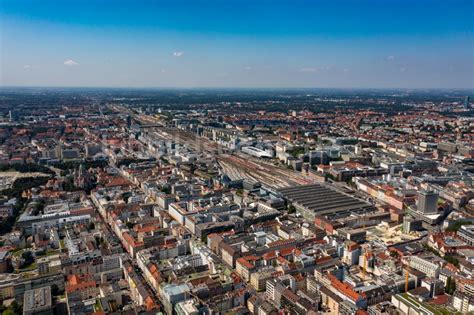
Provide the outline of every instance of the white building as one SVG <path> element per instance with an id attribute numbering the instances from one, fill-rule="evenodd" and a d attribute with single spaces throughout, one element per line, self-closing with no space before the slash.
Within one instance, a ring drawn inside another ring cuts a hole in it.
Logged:
<path id="1" fill-rule="evenodd" d="M 196 302 L 192 299 L 191 299 L 184 301 L 180 302 L 175 305 L 175 311 L 177 315 L 196 315 L 200 314 L 198 308 L 194 305 L 196 305 Z"/>
<path id="2" fill-rule="evenodd" d="M 461 312 L 466 314 L 474 311 L 474 297 L 468 294 L 463 294 L 459 292 L 456 292 L 453 297 L 453 306 L 456 310 L 461 311 Z"/>
<path id="3" fill-rule="evenodd" d="M 253 156 L 261 158 L 271 158 L 273 157 L 272 154 L 266 151 L 259 149 L 255 147 L 249 146 L 245 146 L 241 148 L 242 152 L 246 153 Z"/>
<path id="4" fill-rule="evenodd" d="M 428 277 L 432 277 L 433 278 L 438 279 L 440 271 L 440 266 L 435 263 L 417 256 L 412 256 L 414 257 L 410 257 L 410 267 L 411 267 L 426 274 Z"/>
<path id="5" fill-rule="evenodd" d="M 474 246 L 474 224 L 472 225 L 464 225 L 458 230 L 458 234 L 456 234 L 468 244 L 468 245 L 473 246 Z"/>

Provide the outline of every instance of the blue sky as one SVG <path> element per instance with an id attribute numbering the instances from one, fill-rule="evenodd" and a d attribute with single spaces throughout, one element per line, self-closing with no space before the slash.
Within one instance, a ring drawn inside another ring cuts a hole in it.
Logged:
<path id="1" fill-rule="evenodd" d="M 130 0 L 79 0 L 75 1 L 27 0 L 0 0 L 0 85 L 19 86 L 219 87 L 283 87 L 474 88 L 474 1 L 382 0 L 311 1 L 293 0 L 176 0 L 172 1 Z"/>

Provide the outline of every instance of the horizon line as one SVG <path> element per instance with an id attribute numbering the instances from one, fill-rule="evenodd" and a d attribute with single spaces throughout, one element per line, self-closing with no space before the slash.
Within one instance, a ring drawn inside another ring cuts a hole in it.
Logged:
<path id="1" fill-rule="evenodd" d="M 173 90 L 204 90 L 208 89 L 219 90 L 226 90 L 230 89 L 241 90 L 318 90 L 386 90 L 437 90 L 442 91 L 446 90 L 455 91 L 474 91 L 474 87 L 303 87 L 287 87 L 283 86 L 277 87 L 271 87 L 259 86 L 253 87 L 231 86 L 226 87 L 226 86 L 219 87 L 213 86 L 191 86 L 187 87 L 169 86 L 71 86 L 64 86 L 58 85 L 54 86 L 40 85 L 0 85 L 0 89 L 12 88 L 21 89 L 109 89 L 152 90 L 164 90 L 168 89 Z"/>

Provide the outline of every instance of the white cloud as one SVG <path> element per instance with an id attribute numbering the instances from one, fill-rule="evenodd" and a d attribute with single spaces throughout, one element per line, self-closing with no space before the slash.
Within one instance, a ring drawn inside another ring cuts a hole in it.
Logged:
<path id="1" fill-rule="evenodd" d="M 404 72 L 408 69 L 405 67 L 401 67 L 400 70 L 400 72 Z"/>
<path id="2" fill-rule="evenodd" d="M 161 69 L 161 73 L 166 73 L 166 70 L 165 69 Z"/>
<path id="3" fill-rule="evenodd" d="M 252 67 L 250 66 L 245 66 L 244 69 L 245 70 L 250 71 L 248 70 L 252 70 Z"/>
<path id="4" fill-rule="evenodd" d="M 395 60 L 395 56 L 391 55 L 387 56 L 386 59 L 387 61 L 391 61 Z"/>
<path id="5" fill-rule="evenodd" d="M 185 54 L 184 53 L 183 51 L 175 51 L 177 52 L 173 52 L 173 56 L 176 57 L 181 57 Z"/>
<path id="6" fill-rule="evenodd" d="M 67 60 L 65 60 L 63 64 L 66 66 L 78 66 L 79 64 L 79 63 L 73 60 L 69 59 Z"/>
<path id="7" fill-rule="evenodd" d="M 22 66 L 23 70 L 28 70 L 26 71 L 37 69 L 41 68 L 40 67 L 39 65 L 27 64 L 26 64 Z"/>
<path id="8" fill-rule="evenodd" d="M 332 69 L 331 66 L 323 66 L 319 67 L 304 67 L 299 69 L 299 72 L 313 73 L 318 72 L 324 71 L 328 71 Z"/>
<path id="9" fill-rule="evenodd" d="M 318 72 L 319 70 L 318 68 L 310 67 L 306 67 L 302 68 L 298 71 L 303 72 Z"/>

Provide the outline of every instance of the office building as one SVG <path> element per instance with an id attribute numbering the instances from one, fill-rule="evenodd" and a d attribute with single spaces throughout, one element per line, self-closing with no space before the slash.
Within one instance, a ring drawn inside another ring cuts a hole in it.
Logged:
<path id="1" fill-rule="evenodd" d="M 430 191 L 422 191 L 420 192 L 419 193 L 418 200 L 417 209 L 424 214 L 433 214 L 437 213 L 437 209 L 438 195 L 436 192 Z"/>
<path id="2" fill-rule="evenodd" d="M 414 256 L 410 258 L 410 267 L 411 267 L 426 274 L 428 276 L 437 279 L 439 275 L 440 271 L 440 267 L 435 263 L 431 261 L 430 257 L 423 258 L 416 256 Z"/>
<path id="3" fill-rule="evenodd" d="M 23 312 L 24 315 L 44 315 L 53 314 L 52 300 L 51 295 L 51 288 L 52 287 L 49 286 L 40 288 L 26 291 L 24 295 Z"/>
<path id="4" fill-rule="evenodd" d="M 470 225 L 463 225 L 458 231 L 458 236 L 465 242 L 470 246 L 474 246 L 474 224 Z"/>

